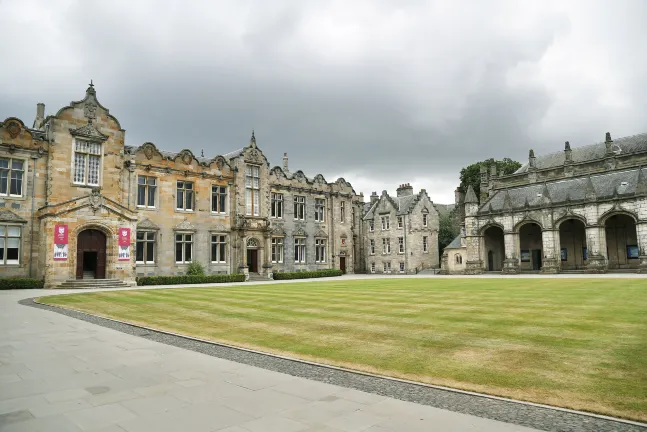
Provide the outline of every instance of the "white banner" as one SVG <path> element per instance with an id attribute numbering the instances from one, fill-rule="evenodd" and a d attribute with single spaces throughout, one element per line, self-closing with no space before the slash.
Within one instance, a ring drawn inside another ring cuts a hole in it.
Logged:
<path id="1" fill-rule="evenodd" d="M 54 244 L 54 254 L 53 256 L 54 260 L 67 260 L 68 258 L 68 245 L 66 244 Z"/>
<path id="2" fill-rule="evenodd" d="M 118 259 L 120 261 L 129 261 L 131 257 L 130 256 L 130 246 L 119 246 Z"/>

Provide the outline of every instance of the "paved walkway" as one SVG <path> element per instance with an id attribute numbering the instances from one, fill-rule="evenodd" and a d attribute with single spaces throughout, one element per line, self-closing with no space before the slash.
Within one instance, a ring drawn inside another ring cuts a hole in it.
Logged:
<path id="1" fill-rule="evenodd" d="M 28 431 L 173 432 L 256 432 L 321 432 L 364 431 L 368 432 L 465 431 L 528 431 L 532 429 L 416 404 L 287 375 L 221 359 L 130 335 L 51 312 L 19 305 L 17 300 L 54 292 L 31 291 L 0 291 L 0 430 L 4 432 Z"/>

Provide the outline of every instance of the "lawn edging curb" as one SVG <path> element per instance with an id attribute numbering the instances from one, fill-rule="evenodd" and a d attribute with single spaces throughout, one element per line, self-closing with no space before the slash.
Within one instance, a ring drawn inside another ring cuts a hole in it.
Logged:
<path id="1" fill-rule="evenodd" d="M 89 313 L 72 308 L 57 306 L 38 301 L 40 297 L 71 294 L 75 293 L 50 294 L 21 300 L 20 304 L 48 310 L 135 336 L 147 338 L 148 334 L 157 334 L 214 347 L 246 353 L 268 358 L 346 374 L 418 388 L 450 393 L 479 399 L 552 412 L 556 411 L 572 416 L 602 420 L 616 425 L 621 424 L 647 429 L 647 423 L 588 412 L 503 397 L 437 385 L 419 382 L 340 367 L 266 352 L 208 340 L 145 326 Z M 393 398 L 491 419 L 532 427 L 547 427 L 547 425 L 539 425 L 515 415 L 502 417 L 498 412 L 487 415 L 473 413 L 468 410 L 436 405 L 419 401 L 414 398 L 404 398 L 358 387 L 349 383 L 330 382 L 314 377 L 305 376 L 258 365 L 244 361 L 238 362 L 299 377 L 305 378 Z M 555 429 L 555 424 L 549 426 L 551 430 L 576 431 L 595 431 L 604 430 L 595 425 L 591 425 L 593 429 L 576 427 L 571 427 Z M 127 332 L 114 326 L 104 325 L 101 321 L 117 324 L 126 328 L 138 329 L 148 331 L 146 335 Z M 232 361 L 238 361 L 232 359 L 190 348 L 169 342 L 165 342 L 152 339 L 157 342 L 163 343 Z M 590 420 L 582 419 L 579 423 L 590 423 Z M 626 430 L 636 430 L 632 428 Z"/>

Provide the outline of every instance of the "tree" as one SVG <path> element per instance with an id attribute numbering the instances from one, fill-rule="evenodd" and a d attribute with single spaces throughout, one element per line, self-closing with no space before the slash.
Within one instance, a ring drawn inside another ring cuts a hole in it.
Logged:
<path id="1" fill-rule="evenodd" d="M 498 174 L 511 174 L 513 173 L 522 166 L 522 164 L 509 158 L 505 158 L 502 160 L 498 160 L 490 159 L 472 164 L 462 169 L 460 173 L 460 178 L 461 182 L 459 187 L 464 194 L 467 190 L 469 185 L 471 184 L 478 198 L 480 196 L 480 172 L 481 166 L 485 166 L 489 173 L 492 165 L 496 164 Z"/>
<path id="2" fill-rule="evenodd" d="M 460 228 L 456 223 L 456 221 L 452 213 L 457 209 L 453 209 L 451 213 L 447 214 L 440 214 L 439 217 L 438 245 L 439 247 L 439 256 L 441 256 L 444 248 L 452 242 L 453 240 L 459 233 Z"/>

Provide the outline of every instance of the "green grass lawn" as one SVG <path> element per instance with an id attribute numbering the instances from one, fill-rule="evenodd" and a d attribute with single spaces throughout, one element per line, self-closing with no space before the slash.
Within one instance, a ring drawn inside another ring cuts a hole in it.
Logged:
<path id="1" fill-rule="evenodd" d="M 241 286 L 85 293 L 41 298 L 43 302 L 215 341 L 396 377 L 639 420 L 647 421 L 647 279 L 415 279 L 391 278 L 363 280 Z"/>

